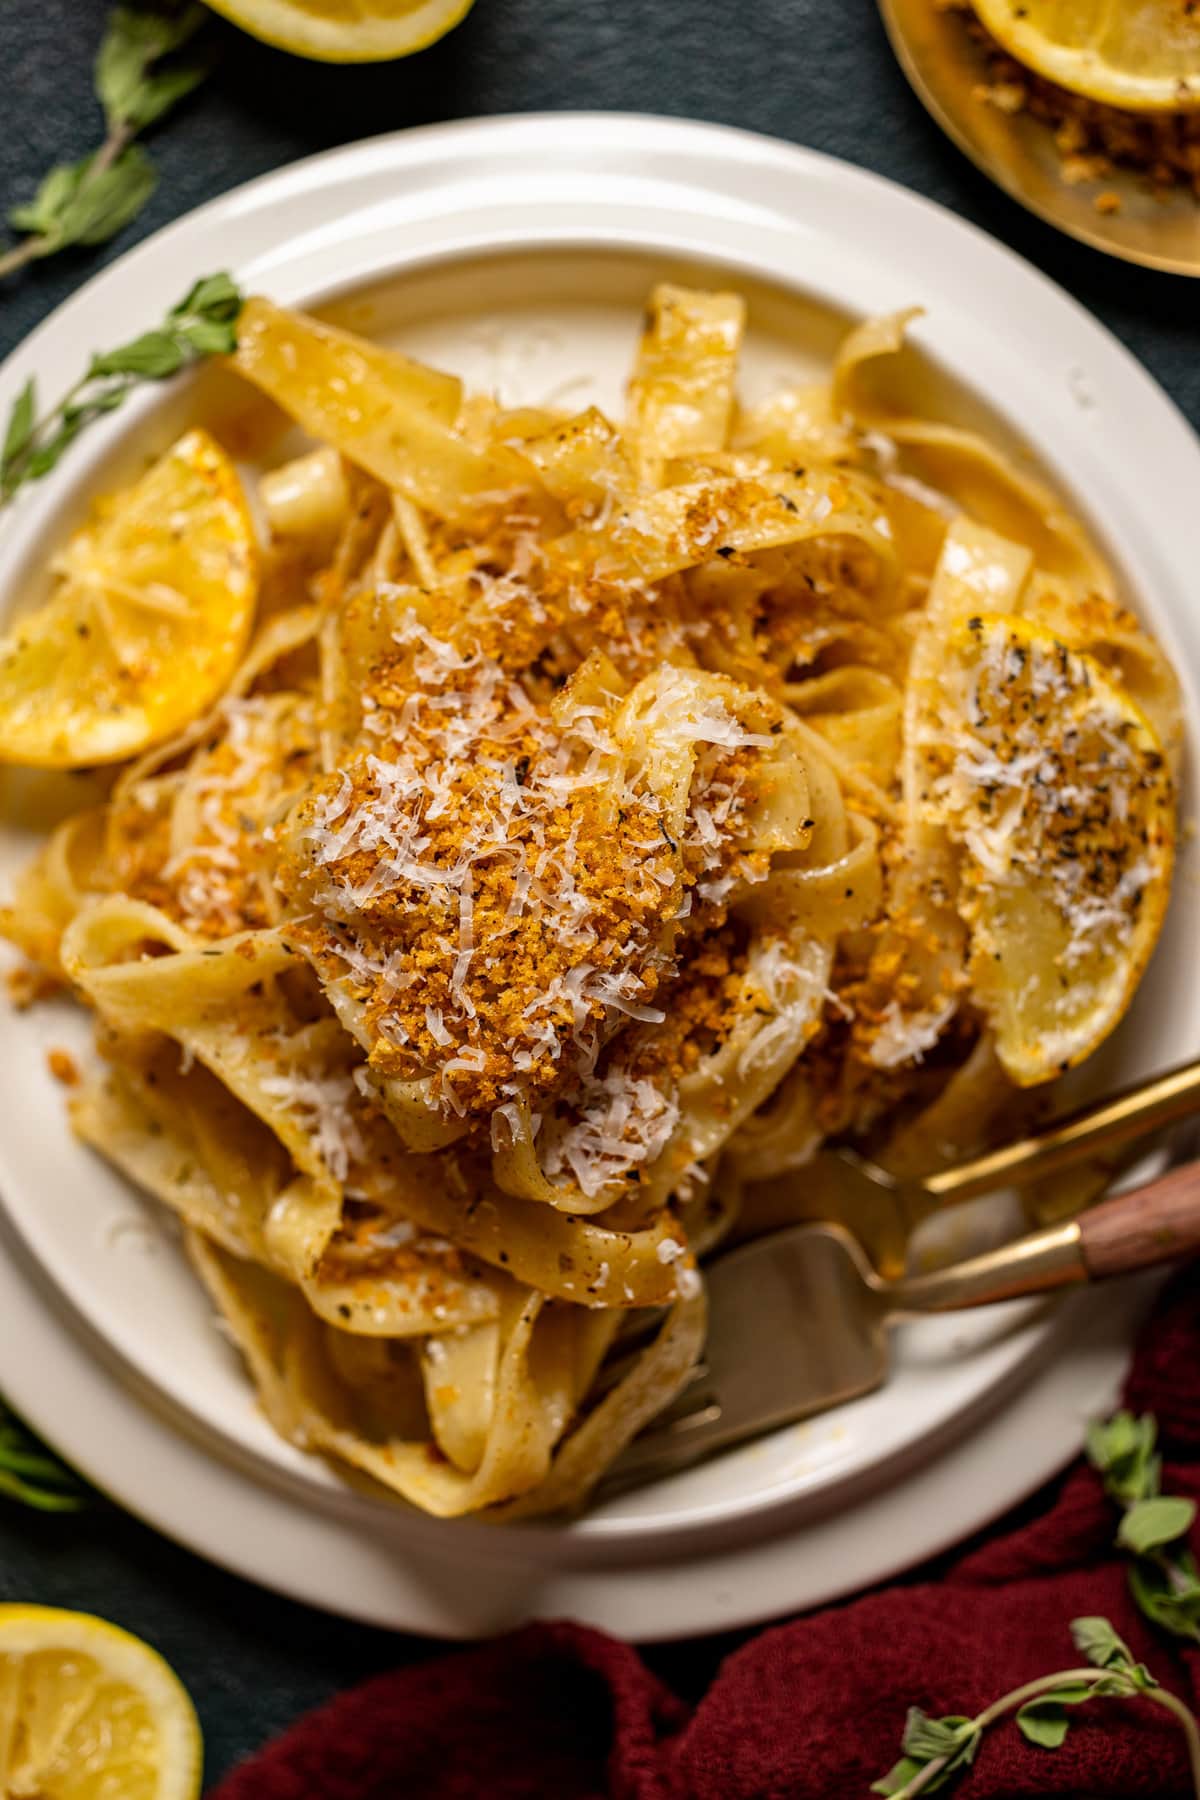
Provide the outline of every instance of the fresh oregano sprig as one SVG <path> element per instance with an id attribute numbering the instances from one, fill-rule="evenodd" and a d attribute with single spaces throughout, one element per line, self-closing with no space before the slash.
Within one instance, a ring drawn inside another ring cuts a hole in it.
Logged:
<path id="1" fill-rule="evenodd" d="M 1103 1481 L 1106 1492 L 1123 1511 L 1115 1543 L 1130 1554 L 1129 1583 L 1138 1607 L 1153 1623 L 1176 1637 L 1200 1642 L 1200 1570 L 1186 1540 L 1198 1512 L 1194 1501 L 1161 1493 L 1162 1463 L 1156 1448 L 1158 1426 L 1151 1414 L 1138 1417 L 1123 1411 L 1088 1428 L 1087 1455 Z"/>
<path id="2" fill-rule="evenodd" d="M 90 1493 L 77 1476 L 41 1444 L 0 1400 L 0 1494 L 30 1507 L 47 1512 L 75 1512 L 87 1505 Z"/>
<path id="3" fill-rule="evenodd" d="M 74 245 L 92 246 L 107 241 L 135 216 L 153 192 L 157 178 L 151 159 L 134 140 L 204 79 L 214 61 L 214 40 L 210 30 L 202 30 L 209 15 L 195 0 L 141 0 L 113 7 L 94 67 L 94 89 L 105 114 L 106 136 L 97 150 L 76 162 L 55 165 L 44 178 L 33 200 L 9 212 L 9 225 L 26 236 L 0 257 L 0 280 L 30 262 Z"/>
<path id="4" fill-rule="evenodd" d="M 119 407 L 133 388 L 143 381 L 166 379 L 210 355 L 231 353 L 236 348 L 236 327 L 244 296 L 226 272 L 199 279 L 159 326 L 116 350 L 93 356 L 84 374 L 46 414 L 38 417 L 35 381 L 31 377 L 10 408 L 0 454 L 0 509 L 8 502 L 19 488 L 48 474 L 81 431 L 96 418 Z"/>
<path id="5" fill-rule="evenodd" d="M 946 1787 L 973 1763 L 985 1731 L 1006 1716 L 1015 1712 L 1017 1725 L 1029 1742 L 1051 1750 L 1063 1744 L 1070 1727 L 1069 1708 L 1099 1698 L 1129 1699 L 1140 1696 L 1165 1708 L 1175 1717 L 1185 1734 L 1194 1791 L 1200 1800 L 1200 1728 L 1187 1706 L 1160 1686 L 1145 1665 L 1137 1662 L 1107 1619 L 1092 1616 L 1071 1622 L 1072 1641 L 1088 1665 L 1042 1677 L 1005 1694 L 974 1717 L 952 1715 L 935 1720 L 914 1707 L 909 1710 L 899 1762 L 870 1791 L 896 1800 L 912 1800 Z"/>

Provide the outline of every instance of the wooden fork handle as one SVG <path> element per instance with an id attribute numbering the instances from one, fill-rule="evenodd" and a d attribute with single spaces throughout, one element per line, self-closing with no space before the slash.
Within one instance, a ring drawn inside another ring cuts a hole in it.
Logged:
<path id="1" fill-rule="evenodd" d="M 1200 1252 L 1200 1163 L 1193 1162 L 1172 1170 L 1151 1183 L 1104 1202 L 1079 1216 L 1080 1250 L 1089 1278 L 1099 1279 L 1141 1269 Z"/>

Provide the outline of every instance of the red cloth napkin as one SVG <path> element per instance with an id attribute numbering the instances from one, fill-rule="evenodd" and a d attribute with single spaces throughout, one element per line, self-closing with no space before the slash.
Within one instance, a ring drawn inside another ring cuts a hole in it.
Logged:
<path id="1" fill-rule="evenodd" d="M 1021 1682 L 1074 1663 L 1068 1621 L 1083 1614 L 1105 1614 L 1165 1684 L 1196 1705 L 1200 1683 L 1200 1654 L 1149 1630 L 1129 1600 L 1123 1561 L 1112 1550 L 1116 1516 L 1091 1470 L 1077 1463 L 1014 1528 L 1010 1520 L 930 1581 L 896 1586 L 763 1632 L 729 1656 L 699 1704 L 689 1708 L 655 1677 L 632 1646 L 570 1622 L 540 1625 L 367 1682 L 311 1714 L 222 1783 L 211 1800 L 597 1800 L 859 1800 L 896 1759 L 907 1707 L 969 1715 Z M 1052 1752 L 1028 1745 L 1010 1723 L 990 1731 L 964 1787 L 971 1800 L 1012 1800 L 1026 1795 L 1180 1796 L 1190 1792 L 1181 1735 L 1150 1703 L 1108 1701 L 1081 1710 L 1063 1747 Z M 1200 1499 L 1200 1270 L 1199 1264 L 1168 1289 L 1138 1348 L 1126 1391 L 1128 1404 L 1159 1419 L 1167 1490 Z"/>

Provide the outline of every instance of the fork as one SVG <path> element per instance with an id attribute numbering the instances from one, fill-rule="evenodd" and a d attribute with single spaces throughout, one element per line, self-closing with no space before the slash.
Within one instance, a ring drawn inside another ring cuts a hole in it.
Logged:
<path id="1" fill-rule="evenodd" d="M 608 1494 L 681 1471 L 726 1448 L 862 1396 L 885 1382 L 889 1367 L 889 1327 L 899 1319 L 974 1307 L 1150 1268 L 1200 1250 L 1200 1162 L 1189 1162 L 1094 1207 L 1079 1218 L 1038 1230 L 1007 1244 L 932 1272 L 887 1279 L 879 1274 L 853 1235 L 837 1223 L 806 1224 L 770 1234 L 718 1257 L 707 1269 L 709 1316 L 705 1353 L 682 1393 L 621 1455 L 602 1488 Z M 1079 1113 L 1036 1136 L 907 1186 L 921 1201 L 983 1193 L 1015 1178 L 1065 1167 L 1086 1151 L 1125 1140 L 1193 1110 L 1200 1087 L 1200 1062 L 1195 1062 Z M 865 1175 L 900 1188 L 879 1170 Z"/>
<path id="2" fill-rule="evenodd" d="M 1200 1109 L 1200 1059 L 1196 1059 L 1074 1111 L 1045 1128 L 980 1155 L 916 1176 L 896 1175 L 848 1145 L 824 1148 L 807 1164 L 780 1177 L 755 1183 L 753 1189 L 762 1221 L 755 1236 L 783 1222 L 838 1220 L 848 1225 L 883 1273 L 897 1274 L 903 1269 L 910 1240 L 920 1225 L 935 1214 L 1008 1186 L 1023 1186 L 1130 1145 Z M 1113 1179 L 1111 1167 L 1097 1171 L 1101 1190 Z"/>

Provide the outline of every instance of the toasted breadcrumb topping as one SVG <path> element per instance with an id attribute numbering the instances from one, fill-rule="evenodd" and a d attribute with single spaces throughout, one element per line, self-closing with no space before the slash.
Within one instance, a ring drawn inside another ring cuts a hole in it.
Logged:
<path id="1" fill-rule="evenodd" d="M 46 1059 L 48 1068 L 53 1077 L 65 1086 L 72 1087 L 78 1085 L 82 1078 L 81 1071 L 73 1055 L 64 1048 L 54 1047 L 47 1051 Z"/>
<path id="2" fill-rule="evenodd" d="M 685 836 L 674 837 L 649 774 L 613 735 L 613 704 L 573 704 L 557 714 L 524 683 L 482 652 L 465 657 L 408 613 L 395 632 L 395 650 L 365 681 L 363 728 L 369 744 L 304 800 L 277 877 L 298 915 L 288 932 L 328 981 L 342 981 L 363 1006 L 372 1067 L 383 1076 L 430 1083 L 430 1096 L 448 1115 L 501 1117 L 518 1100 L 534 1108 L 581 1076 L 591 1078 L 603 1046 L 625 1018 L 661 1023 L 658 989 L 673 971 L 673 943 L 688 920 L 717 924 L 735 879 L 765 872 L 766 858 L 742 854 L 739 843 L 756 767 L 743 730 L 719 700 L 697 726 L 700 748 Z"/>
<path id="3" fill-rule="evenodd" d="M 939 10 L 963 13 L 965 27 L 986 57 L 987 79 L 976 86 L 975 98 L 1010 116 L 1026 113 L 1044 124 L 1052 135 L 1064 181 L 1073 186 L 1107 181 L 1117 169 L 1127 169 L 1143 177 L 1149 186 L 1162 193 L 1184 188 L 1200 199 L 1200 111 L 1190 108 L 1168 113 L 1136 113 L 1077 94 L 1025 67 L 998 44 L 975 15 L 968 0 L 934 0 Z M 1109 216 L 1121 210 L 1121 195 L 1104 186 L 1092 197 L 1096 212 Z"/>

